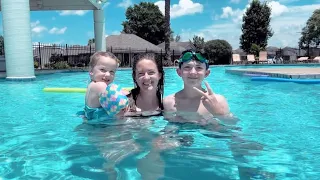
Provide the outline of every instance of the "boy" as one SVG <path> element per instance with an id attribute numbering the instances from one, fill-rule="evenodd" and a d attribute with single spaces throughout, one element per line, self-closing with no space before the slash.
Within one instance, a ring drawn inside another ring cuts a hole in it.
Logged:
<path id="1" fill-rule="evenodd" d="M 174 94 L 167 96 L 164 100 L 164 108 L 166 120 L 167 119 L 171 121 L 188 122 L 194 122 L 199 123 L 203 125 L 207 124 L 209 119 L 212 119 L 212 117 L 217 117 L 221 120 L 225 120 L 225 123 L 232 124 L 236 123 L 236 119 L 232 118 L 226 98 L 224 96 L 214 93 L 208 83 L 206 81 L 205 83 L 207 90 L 203 89 L 201 85 L 203 81 L 210 73 L 209 65 L 207 60 L 200 53 L 188 50 L 183 52 L 181 57 L 179 60 L 179 68 L 177 69 L 177 73 L 182 79 L 184 83 L 184 88 L 178 92 Z"/>

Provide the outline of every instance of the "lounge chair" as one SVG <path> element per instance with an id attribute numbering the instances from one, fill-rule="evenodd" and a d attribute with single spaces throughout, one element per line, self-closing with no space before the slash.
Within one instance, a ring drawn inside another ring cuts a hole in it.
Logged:
<path id="1" fill-rule="evenodd" d="M 234 64 L 237 63 L 235 64 L 241 63 L 240 55 L 238 54 L 232 54 L 232 64 Z"/>
<path id="2" fill-rule="evenodd" d="M 310 59 L 308 57 L 304 56 L 305 57 L 300 57 L 295 61 L 298 62 L 306 62 Z"/>
<path id="3" fill-rule="evenodd" d="M 311 62 L 320 63 L 320 56 L 316 56 L 315 58 L 311 60 Z"/>
<path id="4" fill-rule="evenodd" d="M 260 51 L 259 54 L 259 63 L 268 63 L 267 55 L 267 51 Z"/>
<path id="5" fill-rule="evenodd" d="M 251 54 L 248 54 L 247 57 L 247 62 L 251 62 L 252 63 L 256 61 L 255 58 L 255 56 Z"/>

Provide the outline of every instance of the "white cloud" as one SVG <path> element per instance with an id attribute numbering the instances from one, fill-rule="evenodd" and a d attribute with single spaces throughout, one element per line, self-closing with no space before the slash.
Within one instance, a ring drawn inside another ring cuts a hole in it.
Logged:
<path id="1" fill-rule="evenodd" d="M 187 15 L 192 15 L 198 13 L 202 13 L 203 11 L 203 5 L 199 3 L 195 3 L 191 0 L 179 0 L 179 2 L 178 4 L 174 4 L 170 6 L 170 18 L 175 18 Z M 159 6 L 160 11 L 164 14 L 165 10 L 165 1 L 158 1 L 154 3 L 158 6 Z"/>
<path id="2" fill-rule="evenodd" d="M 82 16 L 84 15 L 89 11 L 85 10 L 64 10 L 62 11 L 61 12 L 60 10 L 59 15 L 64 16 L 71 15 L 75 15 Z"/>
<path id="3" fill-rule="evenodd" d="M 55 27 L 54 27 L 48 31 L 50 32 L 48 33 L 53 34 L 64 34 L 67 29 L 67 27 L 64 27 L 60 29 Z"/>
<path id="4" fill-rule="evenodd" d="M 234 49 L 238 47 L 239 45 L 239 38 L 241 33 L 240 30 L 240 26 L 234 23 L 224 23 L 222 24 L 214 24 L 212 25 L 194 32 L 188 29 L 183 29 L 181 33 L 180 34 L 182 40 L 185 41 L 191 39 L 195 35 L 202 37 L 206 40 L 205 41 L 216 39 L 223 39 L 227 41 L 231 44 Z"/>
<path id="5" fill-rule="evenodd" d="M 272 11 L 271 12 L 271 17 L 274 17 L 279 16 L 284 13 L 288 12 L 289 10 L 285 5 L 279 4 L 281 3 L 274 1 L 269 2 L 268 4 Z"/>
<path id="6" fill-rule="evenodd" d="M 40 26 L 40 21 L 38 20 L 34 22 L 32 22 L 30 23 L 31 29 L 33 35 L 39 35 L 43 32 L 48 30 L 47 29 L 45 26 L 41 25 Z"/>
<path id="7" fill-rule="evenodd" d="M 284 47 L 286 46 L 297 47 L 300 36 L 300 32 L 305 25 L 307 20 L 312 14 L 314 10 L 320 8 L 320 4 L 314 4 L 299 6 L 286 6 L 282 4 L 277 1 L 269 1 L 269 6 L 273 6 L 272 10 L 271 27 L 275 34 L 269 39 L 268 44 L 270 46 Z M 233 9 L 230 7 L 225 7 L 221 10 L 224 12 L 220 15 L 220 18 L 224 18 L 223 23 L 220 21 L 214 21 L 214 24 L 194 32 L 187 30 L 183 30 L 181 34 L 182 40 L 186 40 L 190 39 L 195 35 L 200 35 L 205 38 L 205 41 L 219 38 L 227 40 L 232 46 L 235 49 L 239 47 L 239 40 L 242 33 L 241 31 L 242 17 L 245 9 L 250 6 L 246 5 L 246 8 L 242 10 L 240 9 Z"/>
<path id="8" fill-rule="evenodd" d="M 118 7 L 121 7 L 126 9 L 133 4 L 131 0 L 122 0 L 122 2 L 118 4 Z"/>
<path id="9" fill-rule="evenodd" d="M 239 23 L 242 19 L 243 13 L 244 15 L 245 10 L 242 10 L 238 9 L 234 10 L 230 7 L 229 6 L 227 7 L 222 8 L 223 12 L 221 16 L 219 17 L 223 18 L 227 18 L 231 17 L 235 23 Z"/>

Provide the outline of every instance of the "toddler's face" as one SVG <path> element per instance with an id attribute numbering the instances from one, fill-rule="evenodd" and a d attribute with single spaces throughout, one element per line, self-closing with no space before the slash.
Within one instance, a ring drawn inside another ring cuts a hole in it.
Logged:
<path id="1" fill-rule="evenodd" d="M 92 81 L 99 82 L 104 82 L 107 84 L 108 84 L 112 83 L 115 77 L 115 73 L 117 69 L 117 62 L 113 59 L 109 57 L 100 56 L 98 61 L 97 63 L 92 69 L 90 73 L 90 74 Z"/>

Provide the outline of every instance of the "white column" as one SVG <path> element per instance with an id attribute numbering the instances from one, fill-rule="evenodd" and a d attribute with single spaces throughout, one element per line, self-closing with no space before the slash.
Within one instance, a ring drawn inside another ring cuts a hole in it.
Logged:
<path id="1" fill-rule="evenodd" d="M 1 6 L 3 25 L 4 39 L 5 47 L 6 69 L 6 75 L 8 80 L 26 80 L 35 79 L 35 75 L 33 57 L 33 53 L 31 37 L 30 17 L 30 13 L 29 0 L 1 0 Z"/>
<path id="2" fill-rule="evenodd" d="M 104 10 L 102 9 L 98 10 L 94 10 L 94 27 L 95 45 L 95 51 L 106 51 L 106 47 L 105 32 L 105 23 Z"/>

